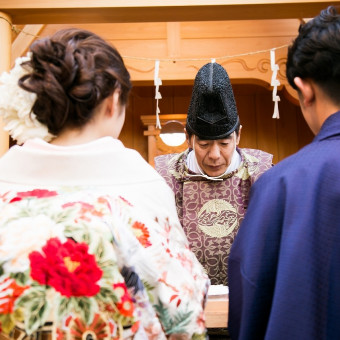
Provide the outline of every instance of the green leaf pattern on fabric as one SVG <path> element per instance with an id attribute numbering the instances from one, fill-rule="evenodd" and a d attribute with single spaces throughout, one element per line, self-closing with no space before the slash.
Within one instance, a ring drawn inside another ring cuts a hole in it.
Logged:
<path id="1" fill-rule="evenodd" d="M 101 339 L 115 339 L 128 337 L 142 329 L 150 338 L 165 340 L 167 335 L 177 333 L 187 333 L 199 340 L 205 333 L 204 323 L 198 321 L 205 292 L 202 284 L 195 286 L 195 282 L 207 282 L 206 276 L 188 249 L 179 226 L 173 227 L 167 218 L 156 220 L 149 220 L 144 216 L 140 219 L 133 206 L 124 199 L 74 191 L 59 192 L 40 189 L 24 192 L 8 192 L 0 202 L 0 259 L 0 330 L 8 334 L 19 324 L 25 323 L 22 336 L 36 336 L 46 328 L 60 340 L 68 339 L 74 333 L 81 338 L 86 332 L 99 332 Z M 141 285 L 136 291 L 134 286 L 128 287 L 121 272 L 121 263 L 133 268 Z M 196 290 L 184 294 L 180 293 L 180 286 L 176 287 L 177 271 L 168 276 L 166 270 L 168 268 L 183 268 L 179 283 Z M 175 293 L 184 301 L 179 307 L 171 298 Z M 203 296 L 193 304 L 192 297 Z M 86 273 L 95 273 L 96 280 L 90 276 Z"/>
<path id="2" fill-rule="evenodd" d="M 18 298 L 17 303 L 17 307 L 24 310 L 25 327 L 28 334 L 32 334 L 35 330 L 46 322 L 51 306 L 49 302 L 46 297 L 46 287 L 42 286 L 38 286 L 34 285 L 31 289 L 27 290 L 22 296 Z"/>
<path id="3" fill-rule="evenodd" d="M 161 321 L 165 330 L 166 334 L 182 333 L 186 333 L 186 327 L 189 323 L 191 319 L 192 311 L 188 310 L 181 312 L 179 312 L 172 316 L 170 315 L 168 310 L 159 299 L 158 304 L 154 305 L 154 306 Z"/>

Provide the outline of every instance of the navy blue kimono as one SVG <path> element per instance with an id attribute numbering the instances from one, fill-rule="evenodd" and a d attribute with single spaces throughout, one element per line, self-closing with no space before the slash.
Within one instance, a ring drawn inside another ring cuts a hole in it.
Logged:
<path id="1" fill-rule="evenodd" d="M 243 222 L 232 246 L 229 261 L 229 329 L 233 340 L 333 340 L 340 339 L 340 111 L 327 118 L 318 134 L 311 143 L 295 154 L 280 162 L 261 176 L 251 189 L 249 206 Z"/>

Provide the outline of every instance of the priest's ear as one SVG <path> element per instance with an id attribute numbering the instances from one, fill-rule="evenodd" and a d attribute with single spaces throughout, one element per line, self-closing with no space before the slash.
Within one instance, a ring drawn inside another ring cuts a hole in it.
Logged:
<path id="1" fill-rule="evenodd" d="M 242 125 L 241 126 L 240 124 L 238 133 L 236 133 L 236 145 L 239 145 L 241 135 Z"/>
<path id="2" fill-rule="evenodd" d="M 186 141 L 189 149 L 193 149 L 193 145 L 192 140 L 193 135 L 189 135 L 189 134 L 186 129 L 185 127 L 184 130 L 186 137 Z"/>

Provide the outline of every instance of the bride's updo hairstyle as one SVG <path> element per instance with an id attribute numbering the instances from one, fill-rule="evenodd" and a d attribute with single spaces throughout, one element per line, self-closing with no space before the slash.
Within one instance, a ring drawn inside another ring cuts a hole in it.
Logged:
<path id="1" fill-rule="evenodd" d="M 113 93 L 118 88 L 120 92 L 119 103 L 125 106 L 131 87 L 130 76 L 118 51 L 111 45 L 94 33 L 84 30 L 72 28 L 59 31 L 52 36 L 35 41 L 29 49 L 32 53 L 31 60 L 25 63 L 32 67 L 32 72 L 20 79 L 19 84 L 22 88 L 30 92 L 36 93 L 37 97 L 32 109 L 37 117 L 38 121 L 47 126 L 50 133 L 57 135 L 66 127 L 80 127 L 86 124 L 93 116 L 95 110 L 102 101 Z"/>

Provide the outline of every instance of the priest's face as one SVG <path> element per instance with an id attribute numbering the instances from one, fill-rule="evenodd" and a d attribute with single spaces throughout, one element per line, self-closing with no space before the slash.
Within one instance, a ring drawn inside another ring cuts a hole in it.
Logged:
<path id="1" fill-rule="evenodd" d="M 211 177 L 221 176 L 227 169 L 231 162 L 234 151 L 239 142 L 240 138 L 240 132 L 237 136 L 236 132 L 234 132 L 228 137 L 223 139 L 211 140 L 203 140 L 194 135 L 191 136 L 188 140 L 189 147 L 194 150 L 198 165 L 205 174 Z"/>

